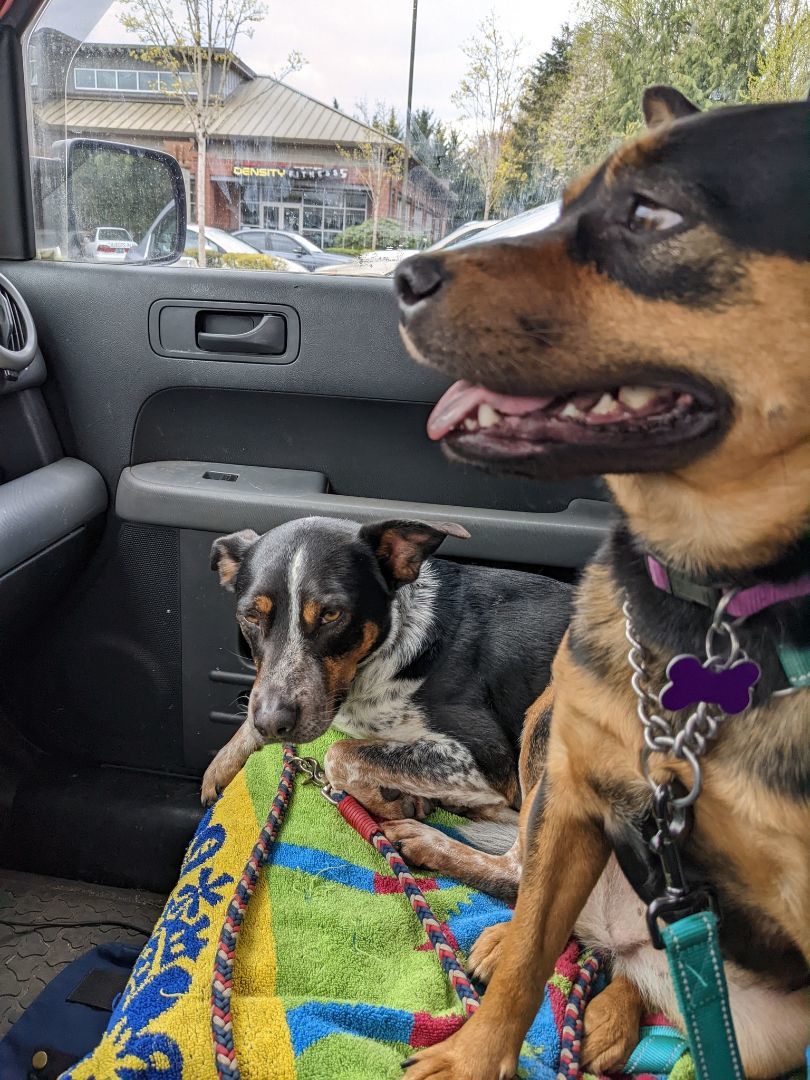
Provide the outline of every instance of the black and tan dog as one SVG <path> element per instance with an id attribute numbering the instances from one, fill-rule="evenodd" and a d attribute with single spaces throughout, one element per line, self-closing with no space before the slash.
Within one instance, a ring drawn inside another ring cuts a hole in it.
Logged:
<path id="1" fill-rule="evenodd" d="M 435 410 L 429 428 L 453 458 L 532 476 L 604 473 L 622 514 L 610 541 L 586 572 L 576 597 L 574 619 L 554 664 L 552 687 L 531 711 L 523 741 L 553 713 L 546 771 L 523 755 L 522 874 L 514 921 L 480 941 L 474 959 L 491 981 L 479 1013 L 452 1038 L 416 1056 L 408 1080 L 501 1080 L 514 1074 L 520 1046 L 557 957 L 576 921 L 586 915 L 594 943 L 613 950 L 618 977 L 591 1005 L 584 1020 L 603 1069 L 620 1065 L 643 1004 L 676 1010 L 664 959 L 649 948 L 642 912 L 610 856 L 613 848 L 645 901 L 659 889 L 643 835 L 650 818 L 651 793 L 639 769 L 643 740 L 628 660 L 624 603 L 646 652 L 650 690 L 661 691 L 667 663 L 678 654 L 702 655 L 714 607 L 727 588 L 745 589 L 752 610 L 736 626 L 741 646 L 762 668 L 750 708 L 729 718 L 704 756 L 702 790 L 683 856 L 688 877 L 712 884 L 722 911 L 721 934 L 744 1065 L 749 1077 L 770 1076 L 801 1064 L 810 1029 L 810 819 L 810 673 L 800 667 L 810 648 L 810 227 L 810 106 L 804 103 L 718 109 L 701 115 L 679 92 L 659 86 L 644 95 L 649 131 L 568 189 L 560 222 L 539 235 L 408 260 L 397 272 L 404 338 L 414 357 L 466 381 L 455 385 Z M 468 853 L 417 822 L 387 827 L 408 857 L 477 881 L 514 880 L 514 861 Z M 687 762 L 653 756 L 653 776 L 691 783 Z M 685 715 L 669 714 L 677 730 Z"/>
<path id="2" fill-rule="evenodd" d="M 249 754 L 269 741 L 309 742 L 333 724 L 355 738 L 333 744 L 323 764 L 330 784 L 349 791 L 381 817 L 425 816 L 437 802 L 491 821 L 516 822 L 519 803 L 517 763 L 525 710 L 549 682 L 551 663 L 570 617 L 570 586 L 541 575 L 463 565 L 429 558 L 447 536 L 468 537 L 459 525 L 391 520 L 362 526 L 350 521 L 311 517 L 281 525 L 262 536 L 247 530 L 216 540 L 211 561 L 225 587 L 236 592 L 238 620 L 258 669 L 244 724 L 216 757 L 203 777 L 203 800 L 210 803 L 243 765 Z M 535 742 L 543 745 L 547 731 L 537 728 Z"/>

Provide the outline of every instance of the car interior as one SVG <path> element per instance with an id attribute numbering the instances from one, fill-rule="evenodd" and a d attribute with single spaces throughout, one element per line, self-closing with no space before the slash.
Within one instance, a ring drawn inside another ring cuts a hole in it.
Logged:
<path id="1" fill-rule="evenodd" d="M 213 759 L 244 723 L 257 668 L 237 620 L 228 576 L 211 556 L 216 539 L 314 516 L 360 522 L 452 523 L 436 557 L 463 565 L 515 569 L 573 583 L 607 537 L 618 513 L 600 479 L 524 479 L 453 462 L 425 435 L 428 418 L 452 380 L 416 362 L 403 345 L 394 273 L 410 253 L 512 240 L 517 247 L 559 218 L 562 186 L 538 182 L 531 197 L 491 209 L 489 194 L 466 216 L 435 209 L 452 185 L 414 167 L 410 134 L 396 133 L 393 111 L 376 166 L 389 169 L 387 222 L 377 222 L 379 193 L 361 191 L 361 119 L 371 131 L 366 102 L 352 114 L 301 94 L 284 105 L 300 124 L 334 124 L 357 144 L 348 152 L 336 135 L 329 160 L 295 146 L 283 161 L 262 158 L 247 135 L 228 163 L 220 143 L 206 166 L 180 137 L 137 137 L 141 119 L 188 98 L 188 83 L 155 71 L 125 43 L 83 37 L 112 4 L 99 0 L 79 14 L 69 0 L 0 0 L 0 764 L 0 1080 L 57 1080 L 101 1037 L 168 901 L 172 904 L 194 845 L 207 840 L 200 784 Z M 68 970 L 75 972 L 66 999 L 95 1010 L 88 1027 L 46 1036 L 22 1073 L 3 1069 L 49 1015 L 48 989 Z M 233 56 L 233 42 L 215 58 L 240 118 L 283 85 L 284 75 L 259 74 Z M 131 1072 L 129 1057 L 94 1080 L 176 1075 L 171 1052 L 156 1041 Z M 419 235 L 397 229 L 409 186 L 421 221 Z M 57 119 L 40 56 L 56 57 Z M 211 178 L 207 224 L 197 168 Z M 132 105 L 132 129 L 104 118 Z M 102 200 L 111 190 L 121 199 L 120 221 Z M 369 892 L 396 892 L 369 872 Z M 188 988 L 167 983 L 158 992 L 168 1000 Z M 310 780 L 325 780 L 317 761 L 307 758 Z M 235 1079 L 239 1073 L 218 1059 L 218 1075 Z M 92 952 L 100 967 L 80 967 Z"/>
<path id="2" fill-rule="evenodd" d="M 102 916 L 137 927 L 116 931 L 121 940 L 141 942 L 136 923 L 148 925 L 175 882 L 183 852 L 200 816 L 201 773 L 241 720 L 253 668 L 227 598 L 215 585 L 207 556 L 214 537 L 249 526 L 259 531 L 310 513 L 368 521 L 386 517 L 450 519 L 468 528 L 472 539 L 446 543 L 445 557 L 538 570 L 570 581 L 604 536 L 612 511 L 598 482 L 531 483 L 450 465 L 424 435 L 426 417 L 448 382 L 408 359 L 399 337 L 391 280 L 229 272 L 156 265 L 110 265 L 37 259 L 27 144 L 22 35 L 39 8 L 37 0 L 0 4 L 0 215 L 0 730 L 0 915 L 0 1033 L 4 1033 L 52 972 L 90 944 L 115 938 L 115 929 L 78 927 L 66 946 L 46 926 L 55 918 L 87 923 Z M 40 963 L 17 962 L 39 927 Z"/>

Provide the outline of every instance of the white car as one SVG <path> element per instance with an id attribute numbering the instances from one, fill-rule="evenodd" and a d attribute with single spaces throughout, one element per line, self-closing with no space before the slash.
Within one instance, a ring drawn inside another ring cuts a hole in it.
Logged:
<path id="1" fill-rule="evenodd" d="M 533 208 L 507 219 L 487 221 L 468 222 L 421 252 L 414 250 L 394 249 L 365 253 L 359 257 L 355 266 L 344 268 L 337 266 L 315 270 L 316 274 L 340 275 L 345 274 L 392 277 L 399 263 L 406 257 L 451 248 L 459 248 L 496 241 L 501 238 L 522 236 L 543 230 L 553 224 L 561 213 L 561 200 L 555 201 Z"/>
<path id="2" fill-rule="evenodd" d="M 100 262 L 124 262 L 128 251 L 135 247 L 136 243 L 128 230 L 118 227 L 98 227 L 82 245 L 82 251 L 85 258 Z"/>
<path id="3" fill-rule="evenodd" d="M 255 257 L 258 253 L 257 249 L 222 229 L 210 226 L 206 226 L 205 230 L 206 252 L 218 253 L 248 254 Z M 293 260 L 289 260 L 273 253 L 271 258 L 284 265 L 279 268 L 286 272 L 299 273 L 308 273 L 305 267 Z M 197 249 L 199 241 L 199 233 L 196 225 L 188 225 L 186 232 L 186 253 Z"/>

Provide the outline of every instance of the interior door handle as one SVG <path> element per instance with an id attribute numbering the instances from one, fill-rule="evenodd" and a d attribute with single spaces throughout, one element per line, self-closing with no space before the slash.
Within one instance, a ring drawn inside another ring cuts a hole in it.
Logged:
<path id="1" fill-rule="evenodd" d="M 214 333 L 203 331 L 197 332 L 197 346 L 202 350 L 221 353 L 260 355 L 282 355 L 286 349 L 286 320 L 282 315 L 272 314 L 264 314 L 256 326 L 246 332 L 238 333 Z"/>

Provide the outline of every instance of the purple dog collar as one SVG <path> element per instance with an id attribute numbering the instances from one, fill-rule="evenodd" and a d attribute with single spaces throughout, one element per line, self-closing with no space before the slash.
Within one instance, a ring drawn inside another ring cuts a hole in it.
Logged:
<path id="1" fill-rule="evenodd" d="M 785 584 L 763 584 L 739 590 L 725 609 L 732 617 L 749 617 L 778 603 L 810 595 L 810 574 L 805 574 Z M 657 588 L 679 598 L 702 604 L 714 609 L 727 588 L 701 585 L 682 575 L 667 568 L 650 553 L 645 558 L 647 570 L 651 581 Z"/>

